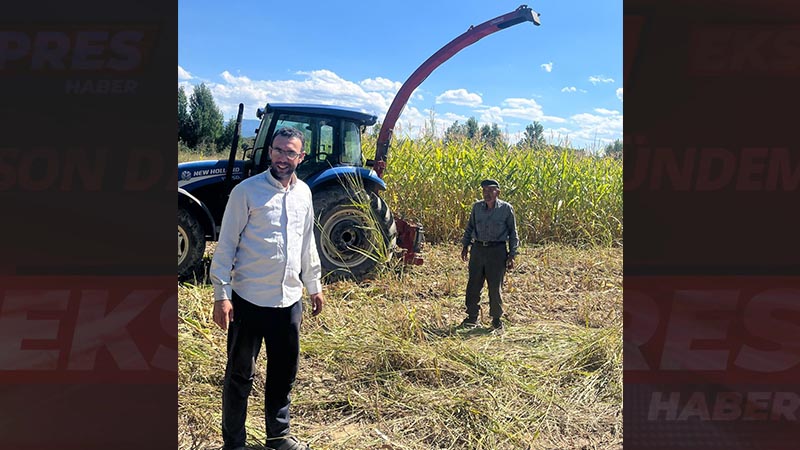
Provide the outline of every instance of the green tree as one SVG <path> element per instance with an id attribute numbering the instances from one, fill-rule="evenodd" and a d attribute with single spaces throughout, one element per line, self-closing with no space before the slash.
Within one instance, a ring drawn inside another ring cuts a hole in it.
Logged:
<path id="1" fill-rule="evenodd" d="M 490 145 L 494 146 L 498 146 L 504 143 L 503 133 L 498 124 L 492 123 L 490 131 Z"/>
<path id="2" fill-rule="evenodd" d="M 481 136 L 480 132 L 481 132 L 479 125 L 475 117 L 470 117 L 465 124 L 461 124 L 456 120 L 445 132 L 445 141 L 451 141 L 467 139 L 471 140 L 474 139 L 479 139 Z"/>
<path id="3" fill-rule="evenodd" d="M 462 124 L 455 120 L 451 126 L 446 129 L 444 137 L 444 141 L 447 142 L 457 141 L 461 140 L 466 139 L 467 134 L 466 125 Z"/>
<path id="4" fill-rule="evenodd" d="M 540 122 L 535 121 L 527 126 L 521 143 L 524 146 L 529 148 L 542 143 L 542 138 L 544 129 Z"/>
<path id="5" fill-rule="evenodd" d="M 189 99 L 190 115 L 190 131 L 187 137 L 187 143 L 189 147 L 194 148 L 201 144 L 208 145 L 215 144 L 219 138 L 223 128 L 223 118 L 222 114 L 214 102 L 213 96 L 209 88 L 203 83 L 194 89 Z"/>
<path id="6" fill-rule="evenodd" d="M 480 129 L 480 140 L 486 145 L 490 147 L 495 147 L 504 142 L 501 129 L 498 124 L 492 123 L 491 125 L 487 124 L 483 125 Z"/>
<path id="7" fill-rule="evenodd" d="M 178 88 L 178 117 L 177 128 L 178 140 L 186 142 L 189 129 L 189 122 L 190 120 L 188 112 L 188 103 L 184 88 L 182 86 Z"/>
<path id="8" fill-rule="evenodd" d="M 466 123 L 466 137 L 469 139 L 474 139 L 479 137 L 479 125 L 475 117 L 470 117 Z"/>
<path id="9" fill-rule="evenodd" d="M 604 150 L 605 156 L 610 157 L 616 159 L 621 159 L 623 155 L 623 142 L 618 139 L 613 142 L 607 145 Z"/>
<path id="10" fill-rule="evenodd" d="M 217 150 L 220 152 L 225 152 L 229 151 L 231 146 L 236 127 L 236 120 L 232 118 L 228 120 L 216 141 Z M 237 152 L 241 145 L 241 141 L 237 145 Z"/>
<path id="11" fill-rule="evenodd" d="M 489 137 L 491 133 L 491 128 L 489 124 L 484 124 L 480 129 L 480 138 L 482 141 L 486 141 Z"/>
<path id="12" fill-rule="evenodd" d="M 461 124 L 457 121 L 453 122 L 445 131 L 444 142 L 463 140 L 473 140 L 482 142 L 489 146 L 495 146 L 505 142 L 502 131 L 496 123 L 482 125 L 480 127 L 475 117 L 470 117 L 465 124 Z"/>

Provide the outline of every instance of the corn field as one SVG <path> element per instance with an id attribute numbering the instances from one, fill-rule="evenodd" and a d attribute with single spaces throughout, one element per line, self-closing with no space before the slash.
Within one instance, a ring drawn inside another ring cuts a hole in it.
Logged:
<path id="1" fill-rule="evenodd" d="M 517 149 L 513 147 L 485 148 L 481 143 L 466 141 L 444 143 L 440 140 L 397 139 L 392 147 L 384 177 L 389 188 L 382 194 L 397 216 L 423 223 L 427 242 L 449 242 L 459 239 L 468 219 L 472 202 L 481 198 L 480 181 L 486 178 L 497 179 L 501 186 L 500 198 L 511 203 L 515 211 L 520 239 L 525 244 L 561 243 L 579 246 L 614 246 L 622 244 L 623 221 L 622 194 L 622 161 L 609 158 L 593 156 L 549 146 L 530 149 Z M 374 139 L 365 138 L 364 153 L 368 156 L 374 152 Z"/>

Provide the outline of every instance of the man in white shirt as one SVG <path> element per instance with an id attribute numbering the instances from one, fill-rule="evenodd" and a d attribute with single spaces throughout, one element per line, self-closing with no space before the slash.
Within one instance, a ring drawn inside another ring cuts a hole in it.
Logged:
<path id="1" fill-rule="evenodd" d="M 246 438 L 245 425 L 248 395 L 251 391 L 256 361 L 263 340 L 266 348 L 267 360 L 265 394 L 267 449 L 298 450 L 309 448 L 289 435 L 289 418 L 290 393 L 297 372 L 299 353 L 299 331 L 302 314 L 302 291 L 304 286 L 311 297 L 312 314 L 316 316 L 322 309 L 324 298 L 320 281 L 321 269 L 314 237 L 314 216 L 311 191 L 305 183 L 297 178 L 295 170 L 305 155 L 303 133 L 293 128 L 282 128 L 274 134 L 270 147 L 271 166 L 269 170 L 240 182 L 231 192 L 222 221 L 219 239 L 213 258 L 210 272 L 215 298 L 213 317 L 215 323 L 228 332 L 227 340 L 228 360 L 224 379 L 222 432 L 225 450 L 244 449 Z"/>

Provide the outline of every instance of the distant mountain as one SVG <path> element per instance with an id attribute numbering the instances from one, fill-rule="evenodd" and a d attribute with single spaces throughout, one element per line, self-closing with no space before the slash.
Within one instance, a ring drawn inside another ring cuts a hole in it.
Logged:
<path id="1" fill-rule="evenodd" d="M 260 120 L 254 119 L 243 119 L 241 127 L 241 137 L 254 137 L 256 134 L 255 130 L 260 126 Z"/>

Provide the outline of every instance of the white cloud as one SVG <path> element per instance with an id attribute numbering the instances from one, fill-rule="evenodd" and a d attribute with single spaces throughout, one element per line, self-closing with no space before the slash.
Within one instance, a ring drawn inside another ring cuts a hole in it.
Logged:
<path id="1" fill-rule="evenodd" d="M 378 77 L 373 79 L 373 78 L 363 80 L 358 84 L 366 91 L 380 91 L 397 92 L 402 86 L 402 82 L 392 81 L 383 77 Z"/>
<path id="2" fill-rule="evenodd" d="M 184 92 L 187 98 L 187 99 L 193 94 L 194 90 L 194 85 L 193 85 L 188 81 L 179 81 L 178 83 L 178 87 L 184 89 Z"/>
<path id="3" fill-rule="evenodd" d="M 436 104 L 447 103 L 464 106 L 475 107 L 482 104 L 482 99 L 480 95 L 468 92 L 466 89 L 457 89 L 453 90 L 449 90 L 436 97 Z"/>
<path id="4" fill-rule="evenodd" d="M 466 122 L 469 118 L 469 117 L 451 112 L 439 113 L 434 109 L 424 109 L 419 117 L 421 119 L 424 114 L 424 122 L 417 122 L 412 125 L 414 127 L 411 131 L 415 133 L 424 129 L 429 129 L 431 125 L 431 119 L 433 119 L 434 125 L 434 131 L 437 136 L 444 136 L 446 131 L 453 123 L 457 121 L 462 124 Z M 403 114 L 405 118 L 405 112 Z"/>
<path id="5" fill-rule="evenodd" d="M 623 101 L 623 88 L 618 88 L 616 91 L 616 95 L 619 100 L 622 101 Z"/>
<path id="6" fill-rule="evenodd" d="M 594 111 L 600 114 L 606 115 L 610 115 L 619 114 L 619 112 L 615 110 L 610 110 L 603 108 L 595 108 Z"/>
<path id="7" fill-rule="evenodd" d="M 557 127 L 559 128 L 554 128 L 550 129 L 551 132 L 562 135 L 566 135 L 572 132 L 572 130 L 568 128 L 564 127 Z"/>
<path id="8" fill-rule="evenodd" d="M 178 80 L 189 80 L 193 78 L 194 78 L 191 74 L 180 66 L 178 66 Z"/>
<path id="9" fill-rule="evenodd" d="M 429 118 L 428 112 L 421 112 L 418 108 L 408 105 L 403 110 L 401 117 L 395 126 L 394 134 L 395 136 L 404 135 L 417 136 L 424 128 Z M 379 120 L 382 121 L 386 111 L 382 111 L 384 112 L 379 116 Z"/>
<path id="10" fill-rule="evenodd" d="M 187 96 L 191 95 L 193 85 L 203 81 L 210 89 L 218 106 L 227 119 L 233 117 L 240 102 L 245 103 L 245 118 L 254 118 L 256 110 L 268 102 L 279 103 L 311 103 L 336 105 L 354 108 L 374 114 L 382 121 L 399 87 L 399 82 L 377 77 L 355 82 L 344 79 L 330 70 L 315 70 L 306 72 L 297 72 L 282 80 L 261 80 L 225 71 L 213 80 L 205 80 L 195 76 L 190 80 L 179 81 L 179 86 L 184 86 Z M 456 120 L 463 124 L 472 116 L 476 117 L 482 125 L 496 123 L 513 135 L 534 121 L 544 123 L 546 133 L 556 133 L 555 143 L 564 142 L 564 135 L 578 146 L 602 146 L 622 136 L 622 114 L 615 110 L 598 108 L 586 113 L 573 115 L 568 118 L 546 115 L 544 107 L 533 98 L 507 98 L 498 105 L 485 105 L 480 94 L 461 89 L 452 89 L 435 98 L 436 102 L 447 104 L 437 107 L 433 114 L 437 134 L 441 135 Z M 395 136 L 405 135 L 416 136 L 430 124 L 433 99 L 425 103 L 420 92 L 414 91 L 395 128 Z M 468 109 L 452 111 L 450 104 L 456 104 Z M 577 88 L 574 92 L 583 91 Z"/>
<path id="11" fill-rule="evenodd" d="M 508 98 L 501 104 L 505 107 L 500 108 L 501 115 L 505 117 L 511 117 L 521 119 L 528 121 L 535 121 L 562 123 L 565 119 L 558 117 L 545 115 L 541 106 L 534 99 L 518 98 Z"/>
<path id="12" fill-rule="evenodd" d="M 539 66 L 547 72 L 552 72 L 553 64 L 553 62 L 547 62 L 549 63 L 544 63 Z"/>
<path id="13" fill-rule="evenodd" d="M 432 116 L 435 123 L 436 131 L 438 136 L 443 136 L 447 128 L 449 128 L 453 123 L 457 121 L 461 124 L 466 123 L 470 116 L 468 116 L 451 112 L 439 112 L 434 109 L 425 109 L 423 111 L 425 122 L 424 126 L 429 127 Z M 420 126 L 420 124 L 416 124 L 415 126 Z"/>
<path id="14" fill-rule="evenodd" d="M 255 111 L 268 103 L 307 103 L 333 105 L 353 108 L 377 115 L 382 121 L 401 83 L 381 78 L 367 79 L 357 83 L 346 80 L 329 70 L 317 70 L 306 72 L 296 72 L 290 79 L 278 80 L 258 80 L 242 75 L 235 75 L 228 71 L 223 71 L 217 80 L 203 80 L 211 91 L 217 105 L 226 118 L 234 117 L 240 102 L 245 104 L 245 118 L 255 118 Z M 409 103 L 404 109 L 401 117 L 396 126 L 395 134 L 408 132 L 416 134 L 421 131 L 428 116 Z M 178 84 L 185 87 L 187 96 L 191 95 L 193 88 L 189 81 L 183 81 Z M 421 95 L 415 90 L 411 95 L 411 99 L 422 99 Z M 196 77 L 193 81 L 199 81 Z"/>
<path id="15" fill-rule="evenodd" d="M 619 111 L 602 108 L 594 108 L 592 113 L 581 113 L 572 115 L 565 121 L 556 126 L 545 126 L 545 134 L 547 141 L 555 145 L 570 146 L 576 148 L 583 148 L 587 150 L 597 152 L 602 150 L 604 146 L 616 139 L 622 139 L 623 123 L 623 116 Z"/>
<path id="16" fill-rule="evenodd" d="M 569 86 L 571 87 L 565 87 L 561 89 L 561 92 L 576 92 L 577 90 L 577 88 L 573 86 Z"/>
<path id="17" fill-rule="evenodd" d="M 617 111 L 614 111 L 601 108 L 593 109 L 600 114 L 583 113 L 577 114 L 570 117 L 570 124 L 573 124 L 578 128 L 568 133 L 572 141 L 580 146 L 599 151 L 606 144 L 616 139 L 621 139 L 623 128 L 623 115 Z"/>
<path id="18" fill-rule="evenodd" d="M 566 121 L 564 118 L 545 115 L 541 106 L 534 99 L 522 98 L 509 98 L 502 102 L 501 106 L 490 106 L 479 109 L 479 122 L 483 124 L 488 123 L 493 123 L 511 125 L 506 119 L 521 119 L 527 124 L 536 121 L 547 123 L 561 123 Z"/>
<path id="19" fill-rule="evenodd" d="M 245 117 L 254 116 L 256 110 L 268 102 L 281 103 L 305 103 L 332 104 L 359 109 L 378 114 L 385 113 L 394 95 L 394 92 L 384 92 L 366 91 L 361 85 L 343 79 L 333 72 L 326 70 L 318 70 L 309 72 L 296 72 L 298 79 L 280 80 L 254 80 L 244 75 L 234 75 L 227 71 L 220 73 L 221 82 L 206 82 L 223 114 L 227 117 L 234 116 L 239 102 L 245 103 Z"/>
<path id="20" fill-rule="evenodd" d="M 231 84 L 240 85 L 244 85 L 248 84 L 252 82 L 248 77 L 244 76 L 238 76 L 240 77 L 233 76 L 229 71 L 224 71 L 221 76 L 225 81 Z"/>
<path id="21" fill-rule="evenodd" d="M 609 83 L 614 82 L 614 78 L 606 77 L 602 75 L 597 75 L 599 76 L 590 76 L 589 79 L 590 82 L 595 85 L 598 83 Z"/>
<path id="22" fill-rule="evenodd" d="M 478 119 L 481 124 L 492 123 L 503 123 L 503 117 L 501 113 L 501 108 L 494 106 L 483 110 Z"/>
<path id="23" fill-rule="evenodd" d="M 437 114 L 437 119 L 441 118 L 442 120 L 446 122 L 448 126 L 457 120 L 461 123 L 465 123 L 469 118 L 469 117 L 462 115 L 450 112 L 445 113 L 440 115 Z"/>

